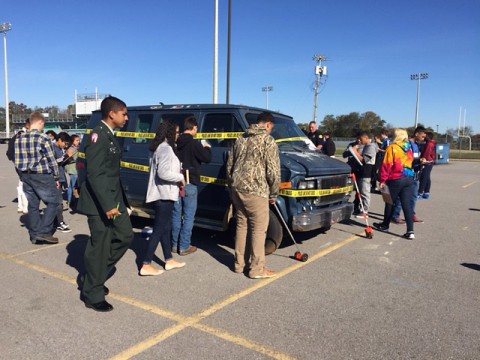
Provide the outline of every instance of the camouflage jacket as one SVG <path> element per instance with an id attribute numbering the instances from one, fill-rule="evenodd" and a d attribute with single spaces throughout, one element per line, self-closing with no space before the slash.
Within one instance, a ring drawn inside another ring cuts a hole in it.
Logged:
<path id="1" fill-rule="evenodd" d="M 250 126 L 247 131 L 236 139 L 227 162 L 227 180 L 229 186 L 234 188 L 239 192 L 252 194 L 267 198 L 274 198 L 278 195 L 280 182 L 280 163 L 278 146 L 272 136 L 267 133 L 265 128 L 255 124 Z"/>

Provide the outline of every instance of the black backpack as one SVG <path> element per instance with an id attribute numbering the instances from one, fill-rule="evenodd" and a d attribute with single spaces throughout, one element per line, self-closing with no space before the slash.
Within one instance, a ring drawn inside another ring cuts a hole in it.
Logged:
<path id="1" fill-rule="evenodd" d="M 20 132 L 18 133 L 13 135 L 11 139 L 10 139 L 8 143 L 8 147 L 6 153 L 7 158 L 11 161 L 15 161 L 15 141 L 19 136 L 22 133 Z"/>

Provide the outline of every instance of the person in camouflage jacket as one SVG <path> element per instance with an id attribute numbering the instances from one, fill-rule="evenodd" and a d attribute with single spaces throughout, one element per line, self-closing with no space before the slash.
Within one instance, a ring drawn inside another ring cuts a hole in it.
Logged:
<path id="1" fill-rule="evenodd" d="M 235 269 L 236 273 L 244 273 L 245 264 L 250 260 L 249 277 L 257 279 L 275 276 L 274 272 L 265 267 L 265 241 L 269 220 L 269 205 L 274 203 L 279 191 L 280 177 L 280 164 L 278 146 L 270 133 L 274 125 L 274 118 L 270 112 L 262 112 L 257 119 L 257 124 L 251 125 L 247 131 L 236 139 L 227 162 L 227 181 L 230 189 L 232 201 L 236 212 Z M 251 248 L 251 259 L 245 259 L 245 252 L 247 241 L 247 232 L 250 232 Z"/>

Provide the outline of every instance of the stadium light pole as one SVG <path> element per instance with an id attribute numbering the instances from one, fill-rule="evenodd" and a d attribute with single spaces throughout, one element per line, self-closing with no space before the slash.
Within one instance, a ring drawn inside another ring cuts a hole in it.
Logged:
<path id="1" fill-rule="evenodd" d="M 420 85 L 420 80 L 424 80 L 428 79 L 428 73 L 418 73 L 416 74 L 412 74 L 411 76 L 411 80 L 416 80 L 417 82 L 417 89 L 416 104 L 415 121 L 415 125 L 414 127 L 416 128 L 418 124 L 419 101 Z"/>
<path id="2" fill-rule="evenodd" d="M 269 104 L 268 99 L 268 95 L 270 91 L 273 91 L 273 86 L 264 86 L 263 88 L 262 86 L 262 91 L 265 92 L 266 92 L 266 109 L 268 110 L 269 106 L 268 108 Z"/>
<path id="3" fill-rule="evenodd" d="M 314 102 L 313 121 L 317 122 L 316 121 L 317 119 L 318 99 L 318 94 L 321 80 L 321 76 L 327 75 L 326 74 L 326 67 L 322 67 L 321 63 L 326 60 L 328 59 L 324 56 L 319 54 L 315 54 L 312 59 L 315 60 L 317 64 L 315 67 L 315 72 L 316 78 L 314 88 L 315 95 L 314 96 Z"/>
<path id="4" fill-rule="evenodd" d="M 11 30 L 11 24 L 7 22 L 5 23 L 0 24 L 0 32 L 2 32 L 4 36 L 4 64 L 5 98 L 5 109 L 6 131 L 6 137 L 8 138 L 10 135 L 9 112 L 8 88 L 8 82 L 7 59 L 7 50 L 6 35 L 7 31 Z"/>

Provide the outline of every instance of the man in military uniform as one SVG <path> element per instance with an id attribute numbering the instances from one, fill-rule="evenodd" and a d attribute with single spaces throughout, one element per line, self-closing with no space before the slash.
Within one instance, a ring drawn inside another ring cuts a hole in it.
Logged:
<path id="1" fill-rule="evenodd" d="M 101 104 L 102 120 L 98 126 L 93 129 L 85 146 L 86 179 L 82 185 L 78 205 L 78 210 L 87 216 L 91 236 L 86 248 L 84 258 L 86 270 L 82 292 L 83 299 L 87 307 L 97 311 L 105 312 L 113 310 L 113 306 L 104 299 L 109 291 L 104 284 L 114 267 L 129 247 L 133 238 L 132 227 L 127 209 L 129 205 L 120 182 L 120 168 L 121 150 L 114 134 L 114 128 L 122 128 L 128 119 L 126 104 L 120 99 L 113 97 L 106 97 Z"/>

